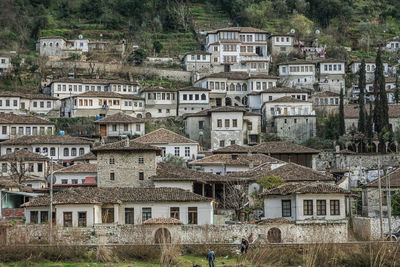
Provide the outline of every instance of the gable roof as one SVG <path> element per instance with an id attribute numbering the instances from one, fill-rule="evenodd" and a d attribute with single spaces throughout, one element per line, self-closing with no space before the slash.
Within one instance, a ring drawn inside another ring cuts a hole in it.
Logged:
<path id="1" fill-rule="evenodd" d="M 97 164 L 75 164 L 70 166 L 69 166 L 56 171 L 54 172 L 57 173 L 97 173 Z"/>
<path id="2" fill-rule="evenodd" d="M 198 144 L 198 142 L 190 139 L 171 131 L 164 128 L 160 128 L 143 136 L 139 137 L 135 139 L 135 142 L 153 144 L 160 144 L 179 143 L 185 143 Z"/>
<path id="3" fill-rule="evenodd" d="M 192 86 L 188 86 L 190 87 L 186 87 L 178 89 L 178 91 L 212 91 L 209 89 L 200 87 Z"/>
<path id="4" fill-rule="evenodd" d="M 302 100 L 289 96 L 284 96 L 264 103 L 264 104 L 271 103 L 311 103 L 308 101 Z"/>
<path id="5" fill-rule="evenodd" d="M 118 112 L 118 113 L 111 115 L 109 115 L 102 119 L 95 121 L 95 123 L 144 123 L 144 119 L 137 118 L 126 114 L 122 112 Z"/>
<path id="6" fill-rule="evenodd" d="M 247 72 L 239 71 L 235 71 L 233 72 L 221 72 L 213 73 L 209 75 L 203 77 L 195 82 L 205 79 L 213 78 L 217 78 L 233 80 L 239 80 L 258 79 L 274 79 L 278 80 L 280 76 L 277 76 L 259 73 L 257 74 L 250 74 Z"/>
<path id="7" fill-rule="evenodd" d="M 109 204 L 125 202 L 126 203 L 143 203 L 166 202 L 210 202 L 212 199 L 178 188 L 125 188 L 113 187 L 109 188 L 89 187 L 72 187 L 67 189 L 56 192 L 53 197 L 53 205 L 84 204 Z M 48 206 L 50 202 L 50 196 L 42 196 L 33 199 L 22 206 L 28 207 Z"/>
<path id="8" fill-rule="evenodd" d="M 288 87 L 273 87 L 262 91 L 259 93 L 307 93 L 308 95 L 308 90 L 303 89 L 299 89 Z"/>
<path id="9" fill-rule="evenodd" d="M 27 99 L 50 100 L 57 100 L 59 99 L 50 95 L 44 94 L 26 94 L 13 91 L 2 91 L 4 92 L 0 92 L 0 97 L 18 97 Z"/>
<path id="10" fill-rule="evenodd" d="M 44 119 L 34 116 L 25 116 L 8 113 L 6 114 L 0 114 L 0 122 L 3 124 L 30 124 L 49 125 L 54 125 L 54 123 Z"/>
<path id="11" fill-rule="evenodd" d="M 92 84 L 121 84 L 134 85 L 138 85 L 138 83 L 136 82 L 131 82 L 127 80 L 115 79 L 117 80 L 107 79 L 94 79 L 76 78 L 62 78 L 54 80 L 53 79 L 52 83 L 58 82 L 71 83 Z"/>
<path id="12" fill-rule="evenodd" d="M 9 161 L 18 160 L 29 161 L 33 160 L 38 161 L 46 161 L 50 160 L 48 157 L 23 149 L 19 150 L 17 150 L 11 153 L 5 154 L 1 156 L 0 157 L 0 161 Z"/>
<path id="13" fill-rule="evenodd" d="M 54 136 L 23 136 L 18 138 L 7 140 L 1 143 L 3 145 L 23 145 L 44 144 L 48 144 L 69 145 L 75 144 L 78 145 L 89 145 L 93 143 L 87 139 L 82 138 L 78 137 L 74 137 L 66 135 L 56 135 Z"/>
<path id="14" fill-rule="evenodd" d="M 340 97 L 340 94 L 330 91 L 323 91 L 312 95 L 313 98 L 318 97 Z"/>
<path id="15" fill-rule="evenodd" d="M 393 188 L 400 188 L 400 168 L 399 168 L 392 172 L 388 175 L 390 180 L 390 187 Z M 373 181 L 368 183 L 363 186 L 365 188 L 371 188 L 373 187 L 378 188 L 379 184 L 378 179 L 376 179 Z M 384 188 L 386 187 L 386 176 L 383 176 L 379 179 L 381 179 L 381 187 Z"/>
<path id="16" fill-rule="evenodd" d="M 216 154 L 192 161 L 188 164 L 193 165 L 218 165 L 225 164 L 223 165 L 248 166 L 250 165 L 257 166 L 264 163 L 277 163 L 282 161 L 264 154 L 236 154 Z"/>
<path id="17" fill-rule="evenodd" d="M 145 100 L 142 98 L 137 96 L 131 95 L 120 94 L 118 93 L 106 91 L 89 91 L 73 96 L 74 97 L 108 97 L 125 99 L 138 100 Z"/>
<path id="18" fill-rule="evenodd" d="M 228 27 L 224 28 L 218 29 L 208 32 L 207 34 L 220 32 L 221 31 L 235 31 L 245 33 L 268 33 L 268 32 L 263 30 L 251 27 Z"/>
<path id="19" fill-rule="evenodd" d="M 73 157 L 72 161 L 76 161 L 93 160 L 97 160 L 97 156 L 92 152 L 89 152 L 85 154 L 74 158 Z"/>
<path id="20" fill-rule="evenodd" d="M 289 142 L 281 141 L 274 141 L 270 142 L 267 142 L 256 145 L 251 147 L 251 152 L 255 153 L 272 154 L 296 154 L 300 153 L 305 154 L 303 153 L 312 154 L 317 154 L 320 152 L 319 151 L 308 147 Z"/>
<path id="21" fill-rule="evenodd" d="M 125 139 L 127 140 L 124 140 L 99 146 L 92 149 L 92 152 L 96 155 L 100 150 L 100 152 L 105 151 L 153 151 L 157 153 L 161 153 L 161 149 L 157 147 L 147 144 L 129 140 L 130 139 Z"/>
<path id="22" fill-rule="evenodd" d="M 236 107 L 226 106 L 222 106 L 224 107 L 219 107 L 208 109 L 203 110 L 196 113 L 189 114 L 185 114 L 184 117 L 203 117 L 211 115 L 211 113 L 216 112 L 241 112 L 245 114 L 261 116 L 261 114 L 257 114 L 248 112 L 246 108 L 242 107 Z"/>
<path id="23" fill-rule="evenodd" d="M 350 194 L 350 192 L 336 185 L 325 183 L 316 182 L 312 183 L 304 183 L 293 182 L 289 183 L 286 183 L 261 194 L 264 196 L 277 195 L 305 194 Z"/>
<path id="24" fill-rule="evenodd" d="M 146 87 L 141 89 L 141 91 L 148 92 L 174 92 L 178 90 L 175 88 L 166 88 L 159 86 L 152 86 L 150 87 Z"/>
<path id="25" fill-rule="evenodd" d="M 247 153 L 251 152 L 251 147 L 247 146 L 243 146 L 236 144 L 232 144 L 234 145 L 231 145 L 224 147 L 218 149 L 213 151 L 214 154 L 223 153 L 231 154 L 236 153 Z"/>

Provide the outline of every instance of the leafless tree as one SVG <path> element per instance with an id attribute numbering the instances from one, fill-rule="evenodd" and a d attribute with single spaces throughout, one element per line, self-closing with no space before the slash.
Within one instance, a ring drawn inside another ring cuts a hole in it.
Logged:
<path id="1" fill-rule="evenodd" d="M 235 210 L 235 220 L 239 220 L 240 218 L 240 214 L 244 211 L 246 203 L 248 203 L 248 196 L 245 184 L 241 183 L 237 181 L 228 181 L 225 186 L 225 200 L 226 208 Z"/>
<path id="2" fill-rule="evenodd" d="M 18 155 L 18 153 L 14 153 L 11 159 L 9 159 L 7 163 L 10 165 L 10 176 L 14 182 L 18 184 L 22 184 L 26 179 L 26 175 L 25 175 L 28 171 L 28 170 L 25 165 L 26 160 L 24 156 L 22 155 Z"/>

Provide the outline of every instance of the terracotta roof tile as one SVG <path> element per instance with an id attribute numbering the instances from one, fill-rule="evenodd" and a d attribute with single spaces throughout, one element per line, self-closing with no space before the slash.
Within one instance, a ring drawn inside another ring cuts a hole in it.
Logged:
<path id="1" fill-rule="evenodd" d="M 60 79 L 59 79 L 52 81 L 52 83 L 57 82 L 72 83 L 91 84 L 121 84 L 134 85 L 138 85 L 138 83 L 136 82 L 131 82 L 126 80 L 114 79 L 93 79 L 73 78 L 62 78 Z"/>
<path id="2" fill-rule="evenodd" d="M 264 173 L 265 176 L 278 176 L 284 180 L 292 182 L 293 181 L 335 181 L 334 177 L 330 174 L 325 174 L 319 171 L 314 170 L 294 163 L 288 163 L 277 168 L 271 170 Z"/>
<path id="3" fill-rule="evenodd" d="M 359 117 L 359 107 L 357 104 L 354 104 L 350 105 L 344 105 L 344 117 L 350 119 L 354 119 Z M 400 116 L 400 105 L 390 104 L 388 105 L 389 109 L 388 111 L 390 119 L 391 118 L 399 118 Z M 369 115 L 369 107 L 366 107 L 366 111 Z M 337 108 L 332 111 L 337 112 L 338 112 L 338 108 Z"/>
<path id="4" fill-rule="evenodd" d="M 0 161 L 20 160 L 27 161 L 33 160 L 38 161 L 46 161 L 51 160 L 47 157 L 24 149 L 20 150 L 17 150 L 11 153 L 0 156 Z"/>
<path id="5" fill-rule="evenodd" d="M 319 92 L 315 94 L 312 95 L 312 98 L 321 97 L 337 97 L 341 96 L 337 93 L 329 91 L 322 91 L 324 92 Z"/>
<path id="6" fill-rule="evenodd" d="M 142 136 L 135 139 L 135 142 L 153 144 L 159 144 L 178 143 L 185 143 L 198 144 L 198 142 L 183 136 L 171 131 L 164 128 L 161 128 Z"/>
<path id="7" fill-rule="evenodd" d="M 147 92 L 176 92 L 177 90 L 177 88 L 166 88 L 159 86 L 154 86 L 150 87 L 142 88 L 142 91 Z"/>
<path id="8" fill-rule="evenodd" d="M 81 94 L 74 96 L 75 97 L 108 97 L 125 99 L 138 100 L 145 100 L 142 98 L 137 96 L 131 95 L 119 94 L 114 92 L 92 91 L 88 91 Z"/>
<path id="9" fill-rule="evenodd" d="M 97 164 L 76 164 L 69 166 L 56 171 L 55 173 L 97 173 Z"/>
<path id="10" fill-rule="evenodd" d="M 50 125 L 54 125 L 54 123 L 44 119 L 34 116 L 25 116 L 8 113 L 9 114 L 0 114 L 0 120 L 2 124 L 7 124 L 5 123 L 14 124 L 31 124 Z"/>
<path id="11" fill-rule="evenodd" d="M 212 91 L 209 89 L 200 87 L 190 86 L 188 87 L 186 87 L 178 89 L 178 91 Z"/>
<path id="12" fill-rule="evenodd" d="M 222 107 L 218 107 L 210 109 L 208 109 L 195 113 L 189 114 L 185 114 L 185 117 L 202 117 L 211 115 L 211 113 L 216 112 L 244 112 L 242 113 L 247 114 L 249 113 L 246 108 L 242 107 L 236 107 L 224 106 Z M 257 115 L 259 115 L 258 113 Z"/>
<path id="13" fill-rule="evenodd" d="M 272 142 L 267 142 L 256 145 L 251 147 L 251 152 L 255 153 L 272 154 L 278 154 L 299 153 L 305 153 L 316 154 L 320 151 L 300 145 L 288 142 L 280 141 L 274 141 Z"/>
<path id="14" fill-rule="evenodd" d="M 264 103 L 264 104 L 267 103 L 309 103 L 308 101 L 302 100 L 289 96 L 285 96 L 278 98 Z"/>
<path id="15" fill-rule="evenodd" d="M 3 91 L 5 92 L 0 92 L 0 97 L 19 97 L 27 99 L 50 100 L 58 100 L 58 98 L 49 95 L 43 94 L 28 94 L 20 93 L 12 91 Z"/>
<path id="16" fill-rule="evenodd" d="M 144 119 L 137 118 L 126 114 L 122 112 L 120 112 L 115 114 L 106 116 L 105 118 L 95 121 L 95 123 L 144 123 Z"/>
<path id="17" fill-rule="evenodd" d="M 400 168 L 394 171 L 389 174 L 390 180 L 390 187 L 393 188 L 400 188 Z M 378 187 L 378 179 L 364 185 L 364 187 Z M 386 176 L 382 176 L 384 177 L 381 177 L 381 187 L 384 188 L 386 187 Z"/>
<path id="18" fill-rule="evenodd" d="M 222 153 L 232 154 L 230 153 L 247 153 L 251 152 L 251 147 L 247 146 L 243 146 L 236 144 L 235 144 L 218 149 L 212 152 L 215 154 Z"/>
<path id="19" fill-rule="evenodd" d="M 222 31 L 236 31 L 244 33 L 268 33 L 268 32 L 263 30 L 251 27 L 225 27 L 227 28 L 223 28 L 208 32 L 208 34 L 211 33 L 216 33 Z"/>
<path id="20" fill-rule="evenodd" d="M 88 145 L 92 144 L 92 141 L 78 137 L 74 137 L 66 135 L 56 135 L 54 136 L 23 136 L 18 138 L 7 140 L 3 142 L 2 141 L 2 145 L 23 145 L 44 144 L 58 144 L 62 145 L 71 144 L 84 145 Z"/>
<path id="21" fill-rule="evenodd" d="M 214 164 L 219 165 L 217 164 L 234 165 L 244 165 L 248 166 L 252 163 L 254 167 L 264 163 L 277 163 L 282 161 L 272 157 L 262 154 L 215 154 L 210 156 L 200 159 L 192 161 L 188 164 L 193 165 L 203 165 Z"/>
<path id="22" fill-rule="evenodd" d="M 141 143 L 134 141 L 127 140 L 123 140 L 121 141 L 112 143 L 96 147 L 91 150 L 96 154 L 96 153 L 100 151 L 154 151 L 160 153 L 161 149 L 157 147 L 149 145 L 150 144 Z"/>
<path id="23" fill-rule="evenodd" d="M 73 158 L 73 161 L 77 161 L 92 160 L 97 160 L 97 156 L 92 152 L 88 152 L 90 153 L 87 153 L 83 155 L 79 156 L 75 158 Z"/>
<path id="24" fill-rule="evenodd" d="M 268 191 L 263 193 L 262 196 L 277 195 L 281 195 L 302 194 L 350 194 L 350 192 L 337 186 L 332 184 L 315 182 L 316 183 L 300 183 L 294 182 L 296 183 L 286 183 Z"/>

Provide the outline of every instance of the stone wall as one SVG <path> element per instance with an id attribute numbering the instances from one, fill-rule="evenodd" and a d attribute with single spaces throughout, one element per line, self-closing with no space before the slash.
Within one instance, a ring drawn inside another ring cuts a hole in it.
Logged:
<path id="1" fill-rule="evenodd" d="M 348 233 L 347 228 L 347 223 L 335 223 L 331 224 L 319 223 L 305 223 L 301 224 L 287 223 L 269 223 L 262 225 L 247 224 L 239 225 L 222 225 L 218 226 L 214 225 L 199 226 L 183 225 L 172 225 L 166 226 L 171 236 L 172 243 L 189 244 L 208 244 L 212 243 L 227 244 L 240 244 L 241 238 L 248 238 L 252 232 L 256 238 L 258 237 L 260 243 L 267 242 L 269 230 L 273 228 L 278 228 L 281 233 L 281 240 L 283 243 L 322 242 L 346 242 Z M 84 228 L 71 228 L 55 227 L 53 231 L 53 240 L 59 243 L 71 244 L 94 245 L 105 244 L 109 245 L 116 244 L 154 244 L 157 230 L 165 226 L 159 225 L 103 225 L 99 226 Z M 7 235 L 6 245 L 37 243 L 47 243 L 49 236 L 49 228 L 47 224 L 37 224 L 35 225 L 24 225 L 7 227 Z"/>
<path id="2" fill-rule="evenodd" d="M 356 237 L 358 237 L 363 240 L 379 240 L 381 235 L 380 220 L 379 218 L 359 217 L 354 217 L 352 221 L 353 230 Z M 384 238 L 389 233 L 389 229 L 388 218 L 383 218 L 383 234 Z M 392 231 L 400 227 L 400 217 L 392 217 Z"/>

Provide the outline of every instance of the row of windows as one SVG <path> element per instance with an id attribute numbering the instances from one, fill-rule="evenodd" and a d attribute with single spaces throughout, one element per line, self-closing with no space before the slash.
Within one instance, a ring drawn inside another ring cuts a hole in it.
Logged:
<path id="1" fill-rule="evenodd" d="M 219 143 L 220 148 L 221 147 L 225 147 L 225 140 L 220 140 Z M 230 140 L 230 145 L 235 145 L 235 140 Z"/>
<path id="2" fill-rule="evenodd" d="M 191 60 L 201 60 L 202 57 L 202 60 L 206 60 L 206 55 L 200 55 L 194 56 L 196 55 L 191 55 Z"/>
<path id="3" fill-rule="evenodd" d="M 219 35 L 219 39 L 222 40 L 236 40 L 238 37 L 237 32 L 220 32 Z"/>
<path id="4" fill-rule="evenodd" d="M 262 62 L 260 63 L 251 62 L 250 67 L 252 69 L 258 69 L 256 68 L 261 69 L 265 69 L 267 68 L 267 64 Z"/>
<path id="5" fill-rule="evenodd" d="M 143 102 L 139 102 L 135 101 L 133 103 L 134 107 L 143 107 Z M 124 101 L 124 106 L 132 106 L 132 101 Z"/>
<path id="6" fill-rule="evenodd" d="M 294 125 L 295 124 L 301 119 L 294 118 L 293 121 Z M 285 117 L 284 122 L 286 125 L 290 119 L 286 119 Z M 308 119 L 305 119 L 305 122 L 308 123 Z M 275 127 L 273 125 L 275 124 L 273 124 L 272 127 Z M 289 128 L 290 130 L 290 127 Z"/>
<path id="7" fill-rule="evenodd" d="M 282 217 L 292 217 L 291 200 L 282 200 Z M 304 200 L 303 203 L 303 215 L 308 216 L 313 215 L 314 211 L 313 200 Z M 323 216 L 327 215 L 326 208 L 326 200 L 316 200 L 316 215 L 319 216 Z M 336 216 L 340 215 L 340 201 L 338 200 L 330 200 L 330 215 L 332 216 Z"/>
<path id="8" fill-rule="evenodd" d="M 328 64 L 330 65 L 325 64 L 324 67 L 324 71 L 328 71 L 329 68 L 329 71 L 341 71 L 342 69 L 342 65 L 340 64 Z"/>
<path id="9" fill-rule="evenodd" d="M 116 124 L 112 124 L 111 129 L 111 131 L 116 132 L 118 128 Z M 129 131 L 129 124 L 123 124 L 123 131 Z M 141 125 L 139 124 L 134 124 L 137 126 L 135 127 L 137 132 L 140 132 L 141 130 Z"/>
<path id="10" fill-rule="evenodd" d="M 79 184 L 79 180 L 77 179 L 71 179 L 71 183 L 69 183 L 69 180 L 67 179 L 61 179 L 61 184 L 75 184 Z M 84 184 L 85 179 L 81 179 L 80 182 L 81 180 L 81 184 Z"/>
<path id="11" fill-rule="evenodd" d="M 97 87 L 93 85 L 92 86 L 86 85 L 85 86 L 85 91 L 96 91 L 96 87 L 97 89 L 97 91 L 108 91 L 108 86 L 102 86 L 98 85 Z M 70 92 L 74 91 L 75 92 L 82 92 L 83 85 L 68 85 L 68 91 Z M 57 86 L 58 91 L 67 91 L 67 85 L 63 85 L 59 84 Z"/>
<path id="12" fill-rule="evenodd" d="M 159 100 L 175 100 L 175 93 L 148 93 L 148 97 L 149 101 L 150 99 Z"/>
<path id="13" fill-rule="evenodd" d="M 200 95 L 198 94 L 183 94 L 183 100 L 200 100 Z M 204 94 L 201 94 L 201 100 L 207 100 L 207 98 L 206 94 L 202 93 Z"/>
<path id="14" fill-rule="evenodd" d="M 50 156 L 56 156 L 56 148 L 54 147 L 50 147 L 50 149 L 46 147 L 40 148 L 41 147 L 36 147 L 35 149 L 34 147 L 34 152 L 40 154 L 48 155 L 49 150 L 50 152 Z M 79 150 L 76 148 L 64 148 L 63 151 L 63 155 L 65 156 L 69 156 L 69 155 L 73 156 L 77 156 L 77 151 L 79 151 L 79 155 L 83 155 L 85 151 L 84 148 L 79 148 Z M 11 148 L 7 148 L 6 150 L 6 154 L 8 154 L 12 153 L 12 149 Z M 15 151 L 19 150 L 19 148 L 15 148 Z M 27 150 L 29 149 L 25 148 L 23 149 Z"/>
<path id="15" fill-rule="evenodd" d="M 275 37 L 275 39 L 276 43 L 281 42 L 290 42 L 290 37 Z"/>
<path id="16" fill-rule="evenodd" d="M 144 158 L 143 156 L 139 156 L 138 159 L 138 164 L 144 164 Z M 110 165 L 114 165 L 115 163 L 115 159 L 114 157 L 110 157 L 109 159 L 109 163 Z"/>
<path id="17" fill-rule="evenodd" d="M 3 173 L 7 173 L 9 169 L 12 173 L 19 172 L 26 172 L 24 171 L 31 172 L 35 172 L 35 164 L 36 166 L 36 171 L 38 172 L 42 172 L 43 170 L 43 163 L 35 163 L 37 164 L 32 163 L 28 163 L 20 165 L 21 163 L 16 164 L 18 163 L 12 162 L 9 167 L 8 164 L 9 163 L 2 163 L 1 165 L 1 169 Z M 22 170 L 18 169 L 21 168 Z"/>
<path id="18" fill-rule="evenodd" d="M 290 66 L 290 72 L 313 72 L 313 66 Z M 282 67 L 282 72 L 285 73 L 286 71 L 286 67 Z"/>
<path id="19" fill-rule="evenodd" d="M 136 92 L 136 88 L 135 86 L 127 85 L 112 85 L 112 90 L 115 92 Z"/>
<path id="20" fill-rule="evenodd" d="M 224 62 L 229 63 L 236 63 L 237 61 L 237 56 L 224 56 L 223 58 Z"/>
<path id="21" fill-rule="evenodd" d="M 45 102 L 47 108 L 51 108 L 52 106 L 52 102 L 50 101 L 44 102 L 46 101 L 33 101 L 33 107 L 36 108 L 39 106 L 41 108 L 45 108 Z M 11 105 L 11 101 L 9 99 L 5 99 L 7 100 L 4 100 L 5 107 L 10 107 Z M 13 100 L 12 103 L 14 107 L 18 107 L 18 100 Z M 4 106 L 3 105 L 3 100 L 0 100 L 0 107 Z M 26 108 L 23 105 L 22 109 Z M 24 102 L 23 104 L 25 104 Z"/>
<path id="22" fill-rule="evenodd" d="M 190 150 L 190 147 L 184 147 L 184 155 L 181 155 L 181 148 L 179 147 L 174 147 L 174 155 L 177 156 L 182 157 L 180 156 L 189 157 L 191 156 Z M 160 147 L 162 151 L 162 157 L 166 157 L 166 148 L 164 147 Z"/>
<path id="23" fill-rule="evenodd" d="M 223 51 L 235 51 L 235 53 L 237 49 L 236 45 L 223 45 Z"/>
<path id="24" fill-rule="evenodd" d="M 229 128 L 230 126 L 230 122 L 231 120 L 230 119 L 226 119 L 225 118 L 224 123 L 225 128 Z M 238 127 L 238 120 L 236 119 L 232 119 L 232 123 L 232 127 Z M 218 119 L 217 122 L 217 127 L 220 128 L 222 127 L 222 121 L 223 121 L 222 119 Z"/>
<path id="25" fill-rule="evenodd" d="M 116 172 L 112 171 L 111 170 L 109 178 L 111 182 L 112 181 L 115 181 L 116 178 L 115 173 Z M 139 181 L 140 180 L 144 180 L 144 172 L 138 172 Z M 145 163 L 141 163 L 139 164 L 143 164 Z"/>
<path id="26" fill-rule="evenodd" d="M 315 104 L 324 105 L 329 105 L 327 104 L 334 105 L 338 105 L 339 103 L 339 98 L 315 98 Z"/>
<path id="27" fill-rule="evenodd" d="M 309 109 L 308 107 L 302 108 L 281 107 L 270 107 L 271 115 L 308 115 L 309 113 Z"/>
<path id="28" fill-rule="evenodd" d="M 47 127 L 47 131 L 45 127 L 24 127 L 20 126 L 22 127 L 18 127 L 18 135 L 29 135 L 27 136 L 34 135 L 38 135 L 38 128 L 39 130 L 39 134 L 42 135 L 46 134 L 51 135 L 53 131 L 53 128 L 51 127 Z M 17 127 L 11 127 L 10 135 L 16 135 L 17 133 Z M 8 127 L 6 126 L 2 126 L 2 134 L 6 136 L 7 132 Z"/>

